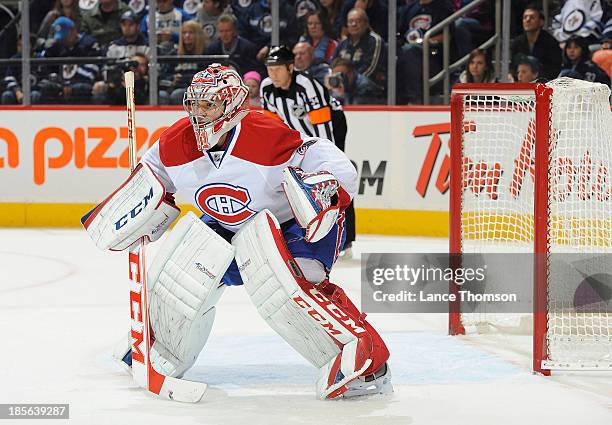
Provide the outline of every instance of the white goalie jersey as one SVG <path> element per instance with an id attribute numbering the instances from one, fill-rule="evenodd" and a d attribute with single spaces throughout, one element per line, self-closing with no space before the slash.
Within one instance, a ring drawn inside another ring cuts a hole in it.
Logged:
<path id="1" fill-rule="evenodd" d="M 246 221 L 264 209 L 268 209 L 283 223 L 294 217 L 282 187 L 283 169 L 289 166 L 297 167 L 307 172 L 327 171 L 333 174 L 339 182 L 338 202 L 342 209 L 349 204 L 357 189 L 357 174 L 355 168 L 342 152 L 330 140 L 302 136 L 299 132 L 290 129 L 280 121 L 269 118 L 258 112 L 250 112 L 228 135 L 229 140 L 224 150 L 202 152 L 197 149 L 192 128 L 188 119 L 180 120 L 162 134 L 159 141 L 144 155 L 142 161 L 149 165 L 170 193 L 181 192 L 201 211 L 218 221 L 226 229 L 236 232 Z"/>

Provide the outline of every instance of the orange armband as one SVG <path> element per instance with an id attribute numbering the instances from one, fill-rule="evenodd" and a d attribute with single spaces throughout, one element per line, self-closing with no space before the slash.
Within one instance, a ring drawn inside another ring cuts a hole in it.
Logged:
<path id="1" fill-rule="evenodd" d="M 309 119 L 313 125 L 316 125 L 331 121 L 331 109 L 329 106 L 325 106 L 325 107 L 308 112 Z"/>

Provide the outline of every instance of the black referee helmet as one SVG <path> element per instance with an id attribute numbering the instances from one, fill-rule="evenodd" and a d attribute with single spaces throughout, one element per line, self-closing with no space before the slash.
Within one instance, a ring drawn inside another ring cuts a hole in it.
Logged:
<path id="1" fill-rule="evenodd" d="M 265 60 L 265 65 L 270 66 L 288 64 L 294 63 L 294 55 L 291 49 L 284 45 L 278 46 L 272 46 Z"/>

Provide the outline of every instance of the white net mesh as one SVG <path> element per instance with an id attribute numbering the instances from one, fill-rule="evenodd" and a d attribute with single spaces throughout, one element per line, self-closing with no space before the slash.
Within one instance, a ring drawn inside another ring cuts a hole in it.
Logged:
<path id="1" fill-rule="evenodd" d="M 510 95 L 501 93 L 494 95 L 468 95 L 464 97 L 462 154 L 463 192 L 461 211 L 462 252 L 533 252 L 533 171 L 532 158 L 535 146 L 535 95 Z M 462 321 L 467 330 L 482 333 L 503 329 L 518 332 L 530 331 L 529 320 L 525 320 L 518 314 L 489 313 L 487 304 L 471 306 L 473 312 L 461 314 Z M 488 291 L 494 292 L 488 281 Z M 461 310 L 466 311 L 466 305 Z"/>
<path id="2" fill-rule="evenodd" d="M 549 166 L 549 214 L 550 220 L 549 253 L 578 252 L 591 254 L 587 268 L 593 273 L 604 275 L 612 272 L 609 256 L 596 255 L 612 252 L 612 186 L 608 175 L 612 169 L 612 115 L 609 102 L 610 90 L 604 85 L 568 79 L 560 79 L 547 84 L 553 88 Z M 572 287 L 571 282 L 577 279 L 556 263 L 553 255 L 550 260 L 548 293 L 549 297 L 548 338 L 549 358 L 553 367 L 568 364 L 587 365 L 591 364 L 612 365 L 612 315 L 606 301 L 594 299 L 589 293 L 591 286 Z M 574 290 L 574 297 L 568 300 L 567 287 Z"/>
<path id="3" fill-rule="evenodd" d="M 463 103 L 462 161 L 461 238 L 462 252 L 534 252 L 534 206 L 536 107 L 536 93 L 488 90 L 488 94 L 466 94 Z M 610 91 L 606 86 L 564 78 L 548 83 L 553 90 L 550 125 L 548 182 L 549 225 L 548 232 L 548 253 L 588 253 L 580 261 L 588 263 L 586 268 L 602 275 L 612 274 L 612 265 L 600 254 L 612 252 L 612 176 L 607 176 L 612 170 L 612 115 L 609 102 Z M 558 262 L 556 255 L 550 255 L 548 267 L 548 367 L 612 367 L 612 320 L 609 297 L 603 300 L 601 290 L 594 295 L 592 286 L 586 285 L 576 288 L 577 278 Z M 468 313 L 461 313 L 461 320 L 467 332 L 500 330 L 515 332 L 530 330 L 531 319 L 525 315 L 487 313 L 485 304 Z M 603 294 L 607 293 L 604 281 Z M 582 297 L 585 303 L 576 302 Z"/>

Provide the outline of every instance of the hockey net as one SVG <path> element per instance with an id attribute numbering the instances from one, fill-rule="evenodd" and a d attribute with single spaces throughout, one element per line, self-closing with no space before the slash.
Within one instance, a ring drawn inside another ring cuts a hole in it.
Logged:
<path id="1" fill-rule="evenodd" d="M 604 284 L 602 300 L 585 310 L 576 305 L 573 281 L 554 265 L 555 253 L 577 253 L 592 258 L 591 267 L 603 274 L 612 274 L 612 267 L 604 254 L 612 252 L 612 159 L 612 115 L 609 102 L 610 90 L 604 85 L 563 78 L 545 84 L 501 84 L 457 85 L 452 95 L 451 187 L 451 227 L 450 248 L 453 253 L 501 252 L 534 253 L 533 310 L 531 314 L 503 314 L 487 311 L 485 306 L 468 309 L 458 301 L 451 306 L 449 329 L 451 334 L 475 332 L 533 332 L 533 368 L 547 375 L 551 369 L 612 369 L 612 318 L 609 295 Z"/>

